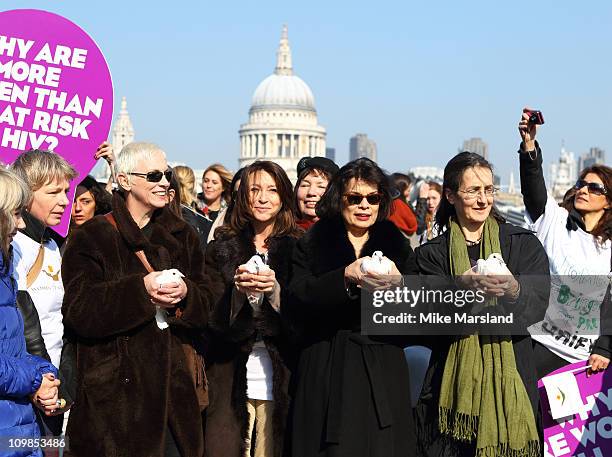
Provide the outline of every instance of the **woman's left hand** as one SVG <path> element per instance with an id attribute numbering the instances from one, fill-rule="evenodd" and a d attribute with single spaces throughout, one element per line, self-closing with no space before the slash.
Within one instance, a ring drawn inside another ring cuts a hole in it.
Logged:
<path id="1" fill-rule="evenodd" d="M 505 297 L 516 301 L 520 292 L 520 286 L 517 280 L 511 275 L 487 275 L 482 278 L 481 284 L 485 292 L 490 295 L 498 297 Z"/>
<path id="2" fill-rule="evenodd" d="M 520 292 L 520 285 L 514 276 L 510 275 L 483 275 L 475 273 L 473 269 L 469 269 L 460 277 L 464 285 L 471 288 L 483 290 L 487 295 L 495 297 L 505 297 L 516 301 Z"/>
<path id="3" fill-rule="evenodd" d="M 95 160 L 99 160 L 101 158 L 105 159 L 111 167 L 115 161 L 115 157 L 113 149 L 110 143 L 104 141 L 97 149 L 94 156 Z"/>
<path id="4" fill-rule="evenodd" d="M 391 271 L 387 274 L 383 275 L 372 273 L 368 273 L 362 277 L 360 286 L 369 291 L 380 290 L 387 289 L 391 287 L 399 287 L 402 283 L 402 276 L 394 262 L 386 257 L 382 257 L 391 263 Z"/>
<path id="5" fill-rule="evenodd" d="M 597 354 L 591 354 L 588 360 L 588 365 L 591 365 L 587 372 L 587 376 L 589 376 L 600 371 L 607 369 L 610 361 L 610 359 Z"/>
<path id="6" fill-rule="evenodd" d="M 171 299 L 170 305 L 176 305 L 186 297 L 188 290 L 186 283 L 181 279 L 178 282 L 165 284 L 159 287 L 157 294 Z"/>

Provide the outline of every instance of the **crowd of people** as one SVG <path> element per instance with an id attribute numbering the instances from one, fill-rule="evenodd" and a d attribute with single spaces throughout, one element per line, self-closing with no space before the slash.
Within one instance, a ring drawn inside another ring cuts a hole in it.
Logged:
<path id="1" fill-rule="evenodd" d="M 303 157 L 297 165 L 297 182 L 293 185 L 282 166 L 262 159 L 233 173 L 216 163 L 203 172 L 200 194 L 196 192 L 196 176 L 189 166 L 169 167 L 165 152 L 153 143 L 130 143 L 116 154 L 107 142 L 99 147 L 94 158 L 107 160 L 113 171 L 108 184 L 77 176 L 73 167 L 56 153 L 40 150 L 25 151 L 8 167 L 0 167 L 0 440 L 0 456 L 43 456 L 37 438 L 66 436 L 64 456 L 270 457 L 454 457 L 534 457 L 543 454 L 542 410 L 537 387 L 538 379 L 569 363 L 583 361 L 591 373 L 607 369 L 612 353 L 612 341 L 603 320 L 610 306 L 609 272 L 612 261 L 612 169 L 602 164 L 586 168 L 559 205 L 547 194 L 542 168 L 542 152 L 528 108 L 519 120 L 519 160 L 527 229 L 507 223 L 496 209 L 492 163 L 469 150 L 452 157 L 444 168 L 443 182 L 416 182 L 404 173 L 388 174 L 373 161 L 361 157 L 340 167 L 325 157 Z M 511 310 L 525 332 L 514 335 L 484 335 L 472 330 L 456 336 L 372 336 L 362 332 L 361 297 L 367 291 L 403 284 L 402 275 L 431 275 L 455 279 L 459 287 L 483 291 L 489 305 Z M 476 275 L 473 267 L 494 253 L 502 257 L 510 275 Z M 77 182 L 68 235 L 62 238 L 54 231 L 68 207 L 71 182 Z M 378 250 L 389 267 L 385 275 L 365 268 Z M 33 443 L 12 449 L 6 448 L 7 438 L 30 438 Z M 545 288 L 533 284 L 533 277 L 551 277 Z M 595 278 L 585 287 L 581 276 Z"/>

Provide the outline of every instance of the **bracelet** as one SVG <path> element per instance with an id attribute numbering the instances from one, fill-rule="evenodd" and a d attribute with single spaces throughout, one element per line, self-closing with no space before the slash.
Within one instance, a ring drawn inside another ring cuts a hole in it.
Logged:
<path id="1" fill-rule="evenodd" d="M 346 290 L 347 294 L 350 299 L 354 299 L 358 298 L 359 294 L 355 292 L 356 286 L 352 283 L 350 283 L 346 288 Z"/>

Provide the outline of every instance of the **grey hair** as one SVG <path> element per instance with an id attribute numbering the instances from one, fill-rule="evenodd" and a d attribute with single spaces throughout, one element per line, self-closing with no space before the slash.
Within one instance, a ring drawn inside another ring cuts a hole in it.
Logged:
<path id="1" fill-rule="evenodd" d="M 126 175 L 129 183 L 130 181 L 130 173 L 134 172 L 140 161 L 142 160 L 146 162 L 153 160 L 153 156 L 160 153 L 166 160 L 166 153 L 158 146 L 156 144 L 144 142 L 132 142 L 123 147 L 118 156 L 115 163 L 115 171 L 117 175 L 122 174 Z"/>
<path id="2" fill-rule="evenodd" d="M 14 211 L 28 206 L 32 198 L 32 194 L 30 189 L 26 182 L 16 173 L 9 169 L 4 168 L 0 163 L 0 188 L 2 191 L 0 194 L 0 247 L 5 262 L 8 258 L 9 249 L 8 236 L 15 228 L 13 217 Z"/>

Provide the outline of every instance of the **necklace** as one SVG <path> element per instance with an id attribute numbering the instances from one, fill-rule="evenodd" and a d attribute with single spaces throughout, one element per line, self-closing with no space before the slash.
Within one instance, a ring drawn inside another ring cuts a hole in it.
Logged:
<path id="1" fill-rule="evenodd" d="M 477 245 L 481 242 L 482 236 L 482 234 L 478 239 L 474 241 L 468 240 L 466 238 L 466 245 L 470 247 Z"/>

